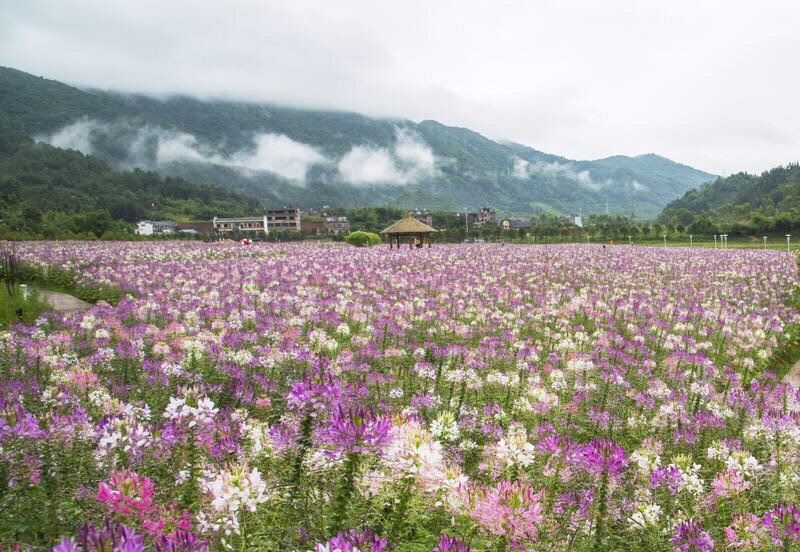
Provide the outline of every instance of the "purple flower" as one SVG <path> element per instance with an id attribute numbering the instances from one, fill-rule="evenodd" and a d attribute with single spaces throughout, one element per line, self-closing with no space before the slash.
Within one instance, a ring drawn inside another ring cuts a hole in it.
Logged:
<path id="1" fill-rule="evenodd" d="M 651 475 L 651 486 L 653 489 L 657 489 L 663 486 L 667 486 L 670 495 L 676 494 L 680 488 L 683 480 L 680 471 L 674 466 L 656 468 Z"/>
<path id="2" fill-rule="evenodd" d="M 471 552 L 471 548 L 464 543 L 463 539 L 459 539 L 456 537 L 451 537 L 446 534 L 443 534 L 438 545 L 433 548 L 432 552 Z"/>
<path id="3" fill-rule="evenodd" d="M 53 548 L 52 552 L 80 552 L 76 545 L 72 539 L 64 538 L 60 543 Z"/>
<path id="4" fill-rule="evenodd" d="M 105 524 L 99 527 L 87 523 L 78 527 L 75 540 L 71 539 L 63 539 L 60 544 L 53 548 L 53 552 L 144 552 L 143 536 L 136 536 L 133 528 L 129 528 L 117 522 L 112 524 L 107 518 Z"/>
<path id="5" fill-rule="evenodd" d="M 781 547 L 788 542 L 792 542 L 797 541 L 800 536 L 800 511 L 795 504 L 786 505 L 780 504 L 764 515 L 763 524 L 771 533 L 772 541 L 775 546 Z"/>
<path id="6" fill-rule="evenodd" d="M 346 413 L 340 406 L 334 412 L 323 432 L 322 440 L 334 446 L 337 452 L 354 452 L 358 453 L 377 452 L 389 441 L 388 433 L 391 426 L 389 419 L 385 416 L 377 417 L 371 409 L 367 411 L 363 406 L 349 409 Z"/>
<path id="7" fill-rule="evenodd" d="M 199 539 L 188 531 L 184 530 L 178 530 L 168 536 L 161 536 L 154 544 L 154 552 L 209 552 L 208 542 L 199 540 Z"/>
<path id="8" fill-rule="evenodd" d="M 675 526 L 675 534 L 672 540 L 673 548 L 673 552 L 706 552 L 714 549 L 714 541 L 707 532 L 703 531 L 699 523 L 695 521 L 688 521 Z"/>
<path id="9" fill-rule="evenodd" d="M 382 552 L 386 549 L 388 542 L 388 538 L 380 538 L 372 531 L 368 529 L 364 529 L 360 532 L 354 529 L 344 532 L 339 532 L 338 535 L 332 538 L 326 544 L 317 544 L 315 552 Z"/>

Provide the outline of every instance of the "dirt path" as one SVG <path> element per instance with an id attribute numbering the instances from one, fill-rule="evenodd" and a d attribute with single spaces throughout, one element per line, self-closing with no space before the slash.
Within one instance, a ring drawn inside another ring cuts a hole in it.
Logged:
<path id="1" fill-rule="evenodd" d="M 790 384 L 796 388 L 800 388 L 800 361 L 798 361 L 792 368 L 784 377 L 784 381 Z M 800 411 L 800 404 L 796 400 L 792 400 L 790 406 L 791 410 L 796 411 Z"/>
<path id="2" fill-rule="evenodd" d="M 61 312 L 69 313 L 81 311 L 89 308 L 92 305 L 73 296 L 64 293 L 43 289 L 38 289 L 37 291 L 40 297 L 46 301 L 52 306 L 54 310 Z"/>

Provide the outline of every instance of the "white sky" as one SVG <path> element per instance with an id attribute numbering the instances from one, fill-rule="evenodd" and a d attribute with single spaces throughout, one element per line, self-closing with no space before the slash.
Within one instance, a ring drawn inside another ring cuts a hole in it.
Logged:
<path id="1" fill-rule="evenodd" d="M 800 160 L 800 2 L 793 0 L 530 0 L 447 1 L 443 0 L 215 0 L 211 1 L 129 0 L 0 0 L 0 64 L 76 85 L 156 94 L 183 93 L 196 96 L 266 101 L 297 106 L 351 110 L 373 115 L 435 120 L 476 130 L 494 139 L 510 139 L 545 151 L 579 159 L 654 152 L 714 173 L 753 172 Z"/>

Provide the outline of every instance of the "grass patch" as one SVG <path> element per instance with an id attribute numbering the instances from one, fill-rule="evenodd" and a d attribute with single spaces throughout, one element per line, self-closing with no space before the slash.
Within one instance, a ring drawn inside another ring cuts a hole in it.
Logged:
<path id="1" fill-rule="evenodd" d="M 37 319 L 42 312 L 50 308 L 50 305 L 45 302 L 35 291 L 29 288 L 27 298 L 23 297 L 22 291 L 18 285 L 13 288 L 13 295 L 10 294 L 4 285 L 0 287 L 0 329 L 7 329 L 13 324 L 23 322 L 21 323 L 31 324 Z"/>
<path id="2" fill-rule="evenodd" d="M 767 370 L 773 371 L 777 375 L 778 379 L 782 379 L 800 359 L 800 325 L 791 325 L 783 331 L 784 342 L 768 361 Z M 800 288 L 797 288 L 789 301 L 796 309 L 800 310 Z M 800 273 L 800 256 L 799 254 L 797 259 L 798 269 Z"/>
<path id="3" fill-rule="evenodd" d="M 27 262 L 18 262 L 16 281 L 32 284 L 42 288 L 65 293 L 92 304 L 102 300 L 112 305 L 116 305 L 124 296 L 124 292 L 120 289 L 112 286 L 87 284 L 81 283 L 74 271 L 51 266 L 38 265 Z"/>

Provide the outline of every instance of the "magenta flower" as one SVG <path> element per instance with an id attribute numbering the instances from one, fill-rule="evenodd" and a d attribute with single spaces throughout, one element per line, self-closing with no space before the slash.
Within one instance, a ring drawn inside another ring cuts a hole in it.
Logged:
<path id="1" fill-rule="evenodd" d="M 137 520 L 143 520 L 149 514 L 153 513 L 156 509 L 153 504 L 152 496 L 154 491 L 154 485 L 150 479 L 128 471 L 115 472 L 111 474 L 109 484 L 99 482 L 96 499 L 107 505 L 110 510 L 124 519 Z"/>
<path id="2" fill-rule="evenodd" d="M 584 466 L 591 472 L 597 475 L 605 473 L 612 477 L 618 476 L 629 464 L 625 451 L 614 442 L 610 440 L 602 439 L 595 439 L 583 448 L 582 461 Z"/>

